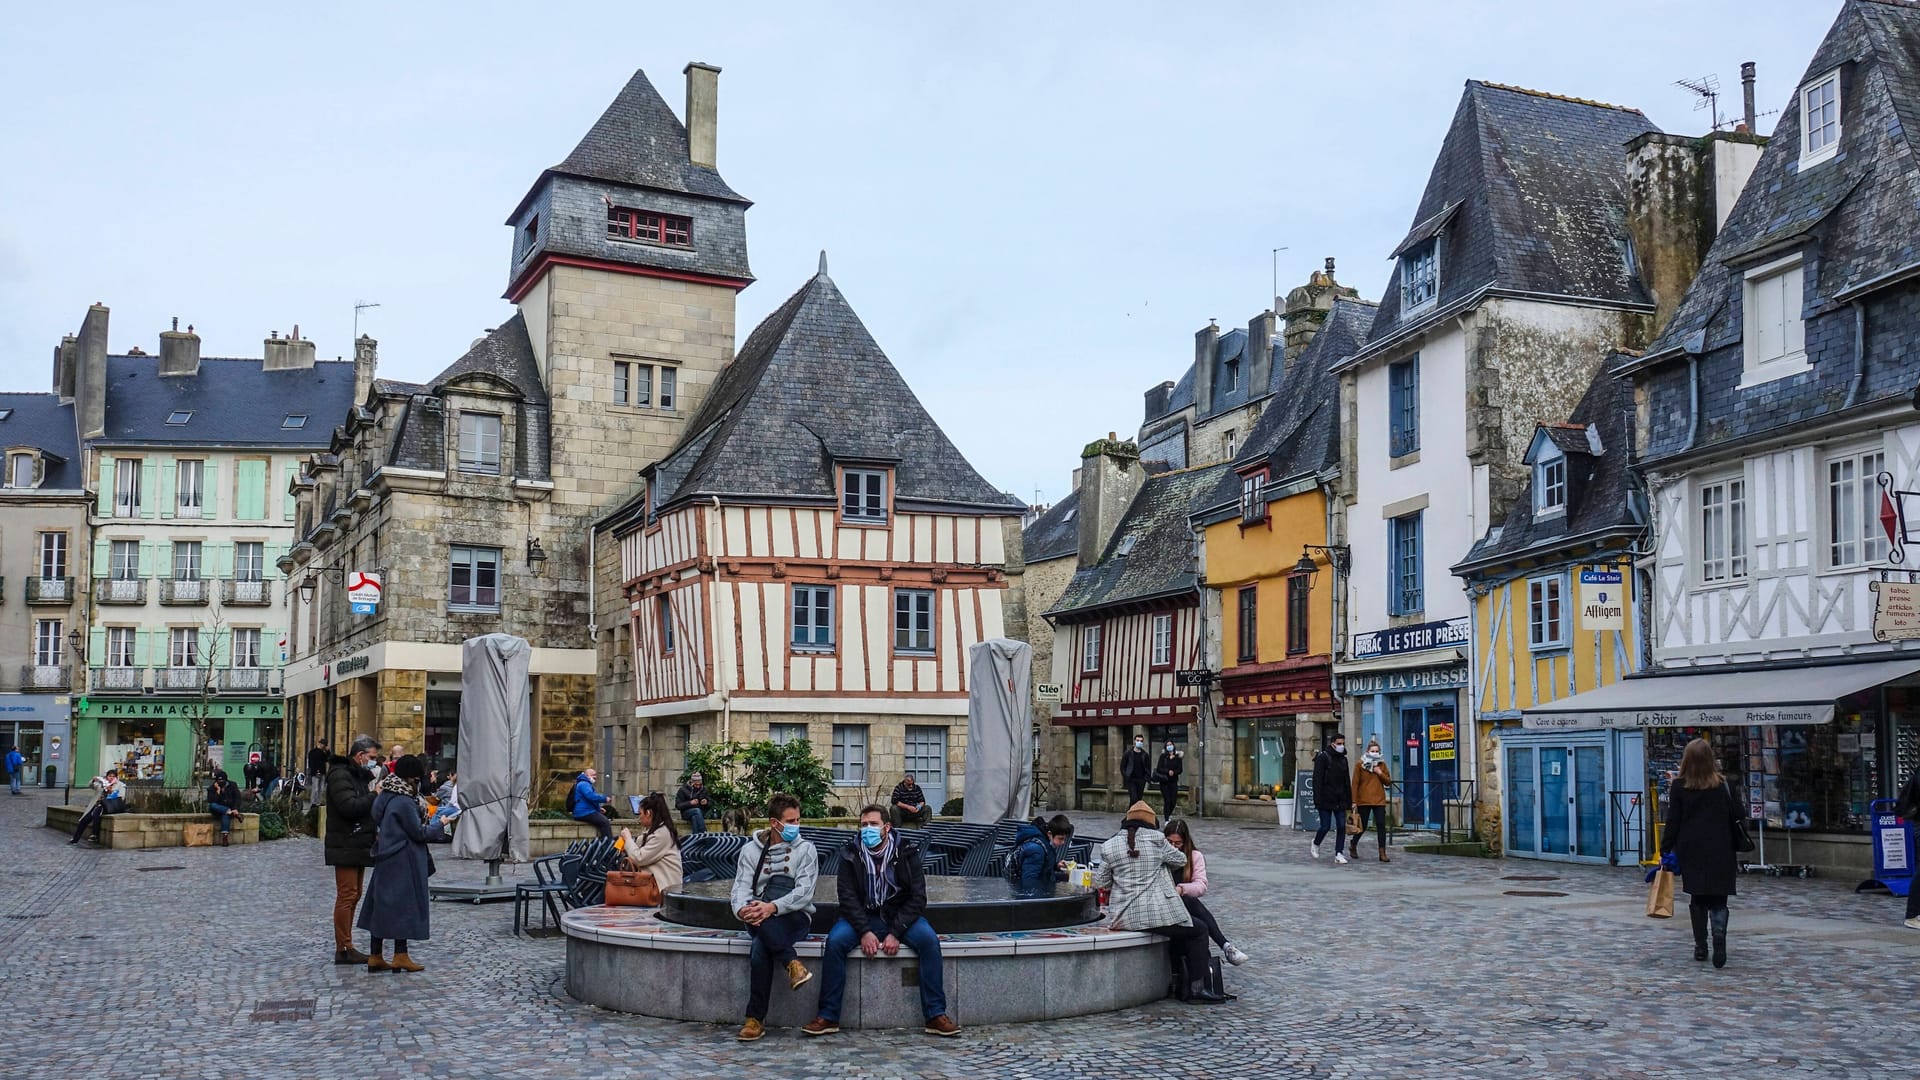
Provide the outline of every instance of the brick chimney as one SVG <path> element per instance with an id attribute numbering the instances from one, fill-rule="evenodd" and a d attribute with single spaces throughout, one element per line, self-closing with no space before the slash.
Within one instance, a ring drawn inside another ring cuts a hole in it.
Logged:
<path id="1" fill-rule="evenodd" d="M 1358 290 L 1338 284 L 1335 278 L 1335 259 L 1327 256 L 1323 270 L 1312 272 L 1307 284 L 1291 290 L 1283 300 L 1275 298 L 1285 322 L 1284 362 L 1289 364 L 1303 352 L 1323 327 L 1336 298 L 1358 298 Z"/>
<path id="2" fill-rule="evenodd" d="M 1078 568 L 1085 568 L 1097 563 L 1119 522 L 1144 482 L 1145 471 L 1139 460 L 1139 449 L 1133 442 L 1120 440 L 1110 431 L 1106 438 L 1089 443 L 1083 450 L 1082 464 L 1075 477 L 1078 494 Z"/>
<path id="3" fill-rule="evenodd" d="M 691 62 L 683 70 L 686 80 L 685 121 L 688 133 L 690 164 L 709 168 L 716 167 L 717 83 L 720 68 L 706 63 Z"/>
<path id="4" fill-rule="evenodd" d="M 262 371 L 312 369 L 316 356 L 315 344 L 310 340 L 301 338 L 297 323 L 288 337 L 282 339 L 275 330 L 264 343 Z"/>
<path id="5" fill-rule="evenodd" d="M 162 376 L 191 376 L 197 374 L 201 356 L 201 341 L 191 325 L 182 333 L 175 316 L 170 330 L 161 332 L 158 373 Z"/>

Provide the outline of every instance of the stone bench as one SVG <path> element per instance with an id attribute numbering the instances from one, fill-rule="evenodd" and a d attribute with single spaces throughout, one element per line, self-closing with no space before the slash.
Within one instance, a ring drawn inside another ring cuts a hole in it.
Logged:
<path id="1" fill-rule="evenodd" d="M 1084 926 L 1059 929 L 941 935 L 947 1012 L 964 1026 L 1066 1018 L 1139 1006 L 1166 997 L 1170 964 L 1165 939 L 1143 933 Z M 661 920 L 654 909 L 594 906 L 566 912 L 561 923 L 567 942 L 567 989 L 576 1000 L 613 1010 L 675 1020 L 730 1024 L 742 1021 L 747 993 L 751 939 L 744 931 L 686 927 Z M 905 945 L 896 957 L 850 955 L 841 1026 L 848 1029 L 918 1027 L 924 1023 L 916 987 L 917 961 Z M 787 989 L 784 972 L 776 972 L 768 1023 L 777 1027 L 799 1027 L 815 1017 L 824 937 L 816 934 L 796 944 L 796 952 L 817 978 L 796 992 Z"/>
<path id="2" fill-rule="evenodd" d="M 130 812 L 106 815 L 102 820 L 101 835 L 102 846 L 118 850 L 184 846 L 183 827 L 193 824 L 214 824 L 211 814 L 145 814 Z M 59 830 L 70 837 L 87 807 L 80 805 L 46 807 L 45 827 Z M 259 842 L 259 814 L 247 813 L 231 830 L 231 844 L 251 844 Z"/>

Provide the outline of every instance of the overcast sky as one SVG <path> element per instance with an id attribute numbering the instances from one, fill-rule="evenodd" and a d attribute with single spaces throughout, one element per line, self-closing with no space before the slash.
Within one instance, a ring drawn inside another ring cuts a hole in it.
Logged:
<path id="1" fill-rule="evenodd" d="M 1739 114 L 1739 62 L 1757 60 L 1761 113 L 1783 106 L 1839 4 L 1804 0 L 1446 3 L 719 5 L 248 5 L 217 16 L 165 5 L 36 5 L 10 12 L 0 51 L 0 390 L 46 389 L 52 348 L 96 299 L 112 307 L 111 348 L 153 350 L 171 315 L 197 325 L 206 355 L 258 356 L 268 331 L 300 327 L 325 356 L 349 353 L 355 300 L 378 302 L 360 325 L 379 340 L 383 376 L 425 379 L 502 320 L 511 233 L 501 222 L 542 169 L 561 160 L 638 66 L 679 111 L 687 60 L 721 65 L 717 156 L 727 182 L 751 199 L 747 232 L 756 283 L 739 296 L 740 336 L 805 281 L 824 247 L 834 278 L 927 407 L 986 478 L 1023 499 L 1059 499 L 1085 441 L 1140 424 L 1143 391 L 1191 362 L 1193 332 L 1211 318 L 1240 327 L 1271 303 L 1276 246 L 1282 294 L 1333 255 L 1342 281 L 1376 300 L 1468 77 L 1639 107 L 1668 132 L 1703 133 L 1709 119 L 1673 80 L 1717 74 L 1723 115 Z"/>

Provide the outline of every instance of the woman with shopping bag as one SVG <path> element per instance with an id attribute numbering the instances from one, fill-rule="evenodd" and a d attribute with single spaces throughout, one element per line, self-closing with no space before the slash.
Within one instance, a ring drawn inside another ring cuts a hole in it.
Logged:
<path id="1" fill-rule="evenodd" d="M 1709 959 L 1709 929 L 1711 933 L 1711 957 L 1714 968 L 1725 967 L 1729 896 L 1736 894 L 1736 853 L 1745 842 L 1744 816 L 1720 770 L 1712 749 L 1704 739 L 1695 738 L 1684 748 L 1678 777 L 1671 784 L 1671 805 L 1663 832 L 1664 846 L 1678 859 L 1680 880 L 1688 896 L 1696 962 Z"/>

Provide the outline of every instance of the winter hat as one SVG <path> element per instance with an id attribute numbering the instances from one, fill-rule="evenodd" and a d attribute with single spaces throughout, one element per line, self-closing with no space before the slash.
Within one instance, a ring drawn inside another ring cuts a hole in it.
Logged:
<path id="1" fill-rule="evenodd" d="M 1138 801 L 1131 805 L 1123 818 L 1123 824 L 1130 822 L 1138 822 L 1147 826 L 1157 827 L 1157 817 L 1151 807 L 1144 801 Z"/>
<path id="2" fill-rule="evenodd" d="M 419 781 L 425 778 L 426 772 L 424 765 L 419 758 L 413 755 L 404 755 L 397 760 L 394 765 L 394 773 L 402 779 Z"/>

